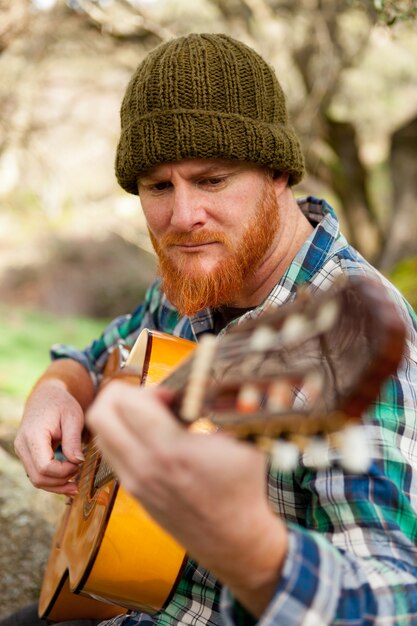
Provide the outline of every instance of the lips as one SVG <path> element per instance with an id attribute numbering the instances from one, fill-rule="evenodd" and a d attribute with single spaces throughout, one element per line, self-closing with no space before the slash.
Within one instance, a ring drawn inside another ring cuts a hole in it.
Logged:
<path id="1" fill-rule="evenodd" d="M 208 242 L 196 243 L 188 243 L 174 244 L 172 247 L 189 250 L 196 250 L 204 248 L 215 244 L 220 242 L 214 241 L 206 241 Z"/>

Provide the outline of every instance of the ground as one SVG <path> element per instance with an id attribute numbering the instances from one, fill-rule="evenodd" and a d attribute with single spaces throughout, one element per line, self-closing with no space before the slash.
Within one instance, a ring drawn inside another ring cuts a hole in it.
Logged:
<path id="1" fill-rule="evenodd" d="M 63 503 L 61 497 L 36 490 L 29 482 L 21 465 L 12 452 L 12 443 L 22 409 L 21 402 L 3 399 L 0 403 L 0 555 L 1 589 L 0 619 L 18 608 L 37 599 L 41 583 L 44 566 L 48 555 L 54 527 Z"/>

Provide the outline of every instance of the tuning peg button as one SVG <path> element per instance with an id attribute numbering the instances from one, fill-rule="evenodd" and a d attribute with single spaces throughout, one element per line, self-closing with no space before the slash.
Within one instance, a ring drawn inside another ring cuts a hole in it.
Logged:
<path id="1" fill-rule="evenodd" d="M 284 472 L 291 472 L 298 466 L 300 452 L 298 447 L 294 442 L 279 439 L 273 441 L 271 445 L 270 454 L 271 464 L 274 469 Z"/>
<path id="2" fill-rule="evenodd" d="M 348 426 L 339 435 L 338 447 L 340 454 L 340 465 L 347 471 L 353 473 L 365 473 L 369 468 L 371 460 L 370 450 L 366 436 L 365 428 L 359 426 Z"/>
<path id="3" fill-rule="evenodd" d="M 314 437 L 307 442 L 304 449 L 303 460 L 305 466 L 319 470 L 321 469 L 325 469 L 331 465 L 328 439 L 323 437 Z"/>

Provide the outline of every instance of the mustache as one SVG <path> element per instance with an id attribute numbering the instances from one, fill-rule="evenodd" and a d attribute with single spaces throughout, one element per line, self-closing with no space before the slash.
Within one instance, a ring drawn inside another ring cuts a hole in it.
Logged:
<path id="1" fill-rule="evenodd" d="M 162 248 L 164 248 L 175 245 L 201 245 L 207 243 L 218 242 L 223 244 L 228 247 L 230 247 L 230 242 L 228 238 L 224 233 L 217 231 L 191 231 L 193 232 L 175 233 L 168 233 L 162 236 L 158 243 Z"/>

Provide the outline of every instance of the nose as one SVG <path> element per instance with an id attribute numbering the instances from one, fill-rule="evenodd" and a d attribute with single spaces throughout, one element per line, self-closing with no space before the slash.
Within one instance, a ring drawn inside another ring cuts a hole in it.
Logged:
<path id="1" fill-rule="evenodd" d="M 201 196 L 198 191 L 189 184 L 175 185 L 173 197 L 172 213 L 170 222 L 172 227 L 176 230 L 183 232 L 189 232 L 197 229 L 205 225 L 207 221 L 207 216 Z"/>

